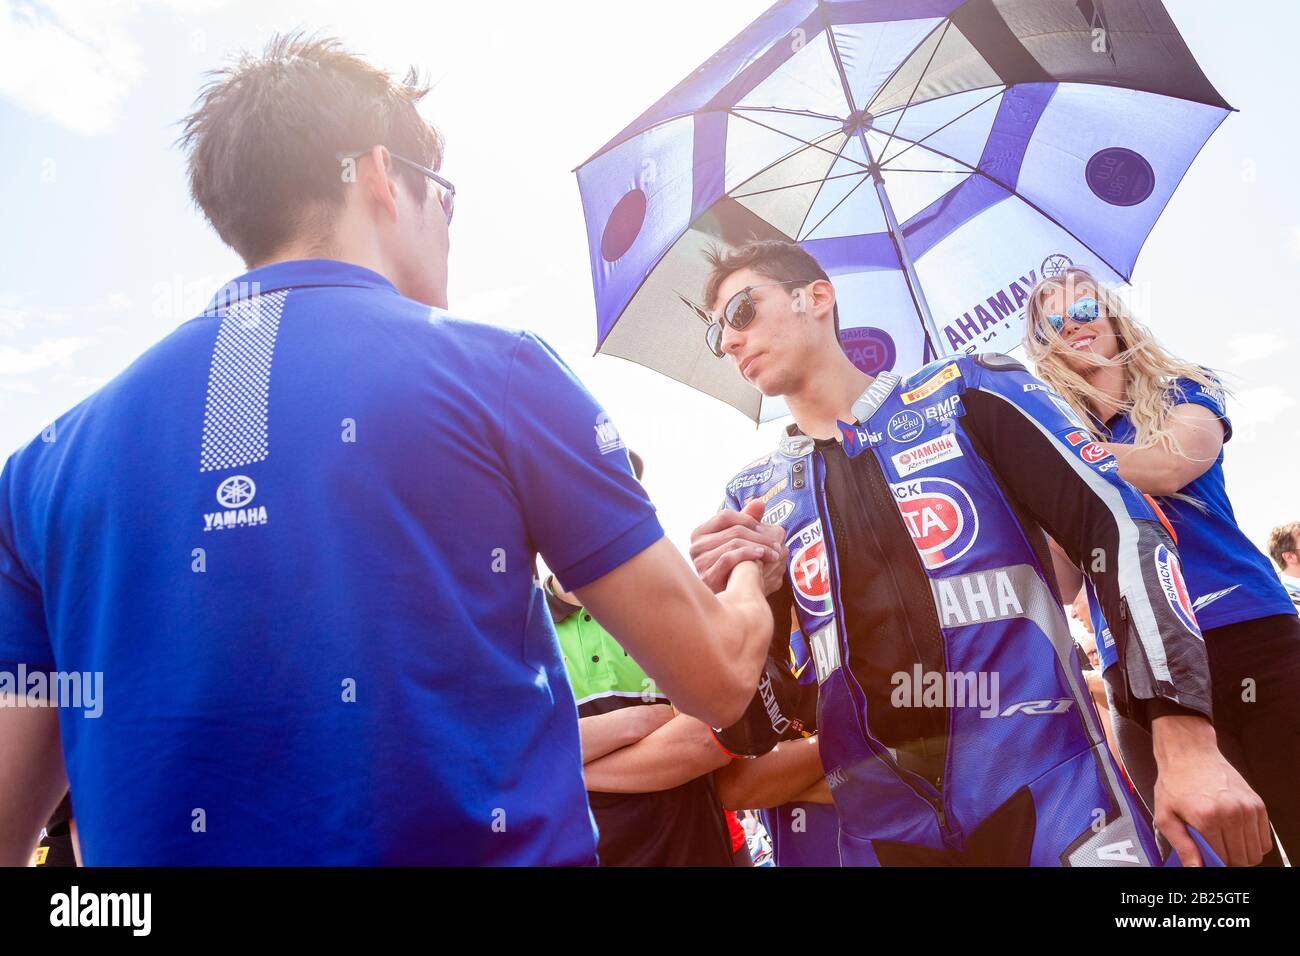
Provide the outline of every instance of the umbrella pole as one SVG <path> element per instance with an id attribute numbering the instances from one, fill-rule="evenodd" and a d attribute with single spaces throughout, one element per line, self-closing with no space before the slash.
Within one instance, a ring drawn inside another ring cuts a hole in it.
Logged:
<path id="1" fill-rule="evenodd" d="M 896 249 L 917 313 L 930 345 L 930 349 L 936 359 L 952 353 L 944 347 L 923 292 L 912 260 L 903 241 L 903 236 L 885 187 L 879 164 L 875 160 L 866 139 L 864 129 L 858 128 L 857 134 L 868 162 L 876 193 L 885 215 L 887 228 Z M 923 362 L 928 358 L 923 355 Z"/>

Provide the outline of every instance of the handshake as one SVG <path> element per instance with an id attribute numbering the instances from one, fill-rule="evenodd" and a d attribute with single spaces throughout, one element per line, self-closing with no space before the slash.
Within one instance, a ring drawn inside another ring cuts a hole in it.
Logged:
<path id="1" fill-rule="evenodd" d="M 748 562 L 754 562 L 760 578 L 759 586 L 765 596 L 781 588 L 788 552 L 784 530 L 780 525 L 762 523 L 765 503 L 756 499 L 747 503 L 741 511 L 722 510 L 696 528 L 691 535 L 690 557 L 701 580 L 716 594 L 728 589 L 734 571 Z"/>

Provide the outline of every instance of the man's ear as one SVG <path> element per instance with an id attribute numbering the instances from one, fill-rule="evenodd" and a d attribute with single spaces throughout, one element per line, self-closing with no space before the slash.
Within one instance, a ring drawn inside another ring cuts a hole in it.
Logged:
<path id="1" fill-rule="evenodd" d="M 836 299 L 835 291 L 832 283 L 824 279 L 818 279 L 808 285 L 807 290 L 809 310 L 816 316 L 829 319 L 833 316 Z"/>
<path id="2" fill-rule="evenodd" d="M 396 182 L 392 172 L 392 160 L 388 150 L 383 145 L 376 145 L 363 157 L 358 160 L 357 171 L 357 183 L 368 206 L 372 206 L 379 214 L 394 222 L 397 217 Z"/>

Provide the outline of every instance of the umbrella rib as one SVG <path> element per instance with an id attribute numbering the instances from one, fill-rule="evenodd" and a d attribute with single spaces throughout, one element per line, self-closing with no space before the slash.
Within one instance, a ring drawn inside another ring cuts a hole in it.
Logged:
<path id="1" fill-rule="evenodd" d="M 748 198 L 782 190 L 795 188 L 822 183 L 835 179 L 867 175 L 867 171 L 863 170 L 823 177 L 817 179 L 778 186 L 746 193 L 731 192 L 727 195 L 733 199 Z"/>
<path id="2" fill-rule="evenodd" d="M 864 109 L 870 112 L 870 107 L 884 90 L 886 90 L 904 67 L 935 33 L 942 29 L 946 32 L 947 27 L 952 22 L 950 16 L 944 16 L 942 25 L 936 24 L 913 48 L 899 63 L 871 97 L 868 103 L 864 104 Z"/>
<path id="3" fill-rule="evenodd" d="M 790 115 L 794 115 L 831 121 L 842 124 L 845 118 L 809 111 L 777 107 L 733 106 L 728 112 L 737 112 L 743 110 L 762 112 L 772 112 Z"/>
<path id="4" fill-rule="evenodd" d="M 894 161 L 916 146 L 924 144 L 929 138 L 978 109 L 1003 93 L 1003 88 L 999 87 L 989 96 L 977 104 L 928 133 L 919 140 L 911 141 L 909 145 L 898 153 L 886 159 L 882 158 L 881 163 L 882 169 L 886 163 Z M 901 114 L 899 120 L 901 124 Z"/>
<path id="5" fill-rule="evenodd" d="M 943 31 L 938 38 L 927 62 L 920 73 L 906 103 L 899 114 L 881 152 L 882 157 L 887 150 L 901 121 L 912 101 L 944 39 L 952 22 L 949 18 L 945 23 Z"/>
<path id="6" fill-rule="evenodd" d="M 827 177 L 823 177 L 822 185 L 818 187 L 809 205 L 804 214 L 798 227 L 795 232 L 796 237 L 802 233 L 803 228 L 807 221 L 809 215 L 816 204 L 824 187 Z M 850 141 L 847 135 L 837 151 L 837 155 L 835 160 L 833 160 L 829 169 L 833 169 L 836 163 L 843 155 L 843 153 Z"/>
<path id="7" fill-rule="evenodd" d="M 760 122 L 750 117 L 728 110 L 729 114 L 799 142 L 806 146 L 817 149 L 839 158 L 841 153 L 833 152 L 817 143 L 808 141 L 787 132 Z M 780 162 L 790 157 L 788 154 L 754 175 L 758 175 Z M 864 171 L 867 169 L 866 165 L 855 160 L 848 160 L 862 167 Z M 826 135 L 833 135 L 831 132 Z"/>
<path id="8" fill-rule="evenodd" d="M 739 189 L 783 163 L 800 154 L 802 150 L 797 149 L 773 161 L 760 169 L 735 186 L 734 189 Z M 805 144 L 821 149 L 826 152 L 831 152 L 815 144 Z M 825 138 L 829 138 L 838 133 L 828 133 Z M 735 199 L 734 192 L 726 194 Z M 838 159 L 839 153 L 834 154 Z"/>
<path id="9" fill-rule="evenodd" d="M 1008 188 L 1002 183 L 983 172 L 977 167 L 931 146 L 925 146 L 924 148 L 938 156 L 945 158 L 959 165 L 972 173 L 979 173 L 999 185 Z M 920 141 L 915 141 L 900 135 L 894 136 L 903 142 L 918 145 Z M 901 169 L 895 171 L 910 171 Z"/>
<path id="10" fill-rule="evenodd" d="M 865 174 L 862 179 L 849 190 L 818 222 L 813 228 L 804 233 L 804 237 L 802 241 L 806 241 L 852 194 L 858 188 L 867 180 Z"/>
<path id="11" fill-rule="evenodd" d="M 967 169 L 974 175 L 979 175 L 1004 190 L 1011 196 L 1017 198 L 1067 234 L 1096 257 L 1116 274 L 1128 281 L 1128 276 L 1121 270 L 1117 268 L 1070 229 L 1036 203 L 1010 186 L 976 166 L 972 166 L 959 159 L 933 147 L 927 145 L 926 149 Z M 913 142 L 905 137 L 897 136 L 902 142 Z M 900 230 L 906 224 L 900 222 Z"/>

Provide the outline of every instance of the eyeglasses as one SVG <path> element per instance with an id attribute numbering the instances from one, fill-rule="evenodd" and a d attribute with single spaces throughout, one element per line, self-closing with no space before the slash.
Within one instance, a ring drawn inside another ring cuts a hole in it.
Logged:
<path id="1" fill-rule="evenodd" d="M 1095 320 L 1100 316 L 1100 307 L 1096 298 L 1090 296 L 1081 298 L 1073 303 L 1067 308 L 1065 317 L 1059 314 L 1048 315 L 1043 318 L 1055 331 L 1059 335 L 1063 327 L 1066 318 L 1078 324 L 1085 324 Z M 1047 340 L 1040 326 L 1035 332 L 1035 336 L 1040 343 L 1046 344 Z"/>
<path id="2" fill-rule="evenodd" d="M 754 289 L 795 284 L 806 284 L 814 280 L 802 279 L 795 279 L 750 286 L 739 291 L 730 298 L 720 313 L 709 315 L 703 312 L 702 317 L 706 316 L 710 324 L 706 332 L 706 340 L 712 353 L 718 358 L 722 358 L 724 354 L 722 350 L 723 322 L 738 331 L 745 329 L 755 319 L 757 312 L 756 304 L 750 294 Z"/>
<path id="3" fill-rule="evenodd" d="M 453 184 L 433 170 L 429 168 L 390 151 L 389 154 L 393 159 L 414 170 L 421 173 L 442 187 L 440 200 L 448 227 L 453 219 L 455 200 L 455 188 Z M 355 160 L 368 154 L 370 150 L 363 150 L 358 152 L 337 154 L 336 158 L 341 162 L 348 159 Z"/>

